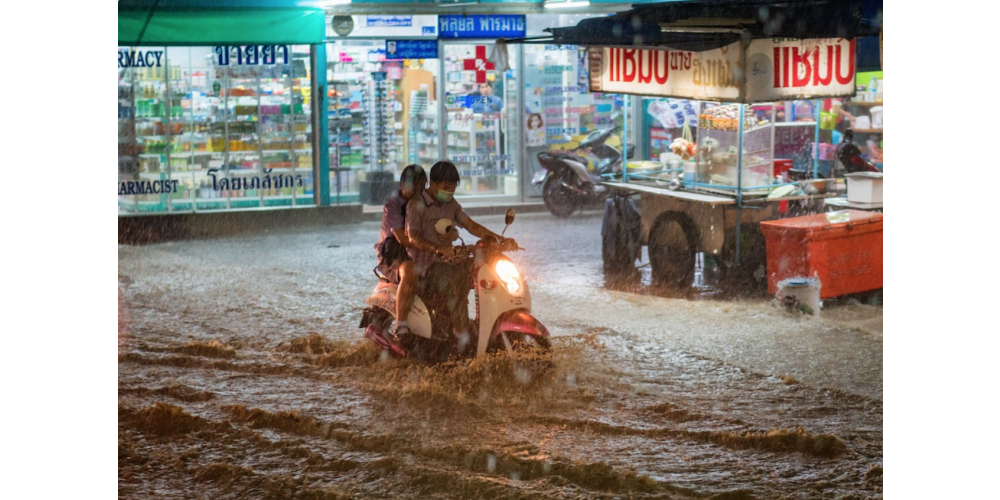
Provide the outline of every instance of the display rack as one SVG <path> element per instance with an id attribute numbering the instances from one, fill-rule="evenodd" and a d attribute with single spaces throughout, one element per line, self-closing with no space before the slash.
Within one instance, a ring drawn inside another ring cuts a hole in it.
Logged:
<path id="1" fill-rule="evenodd" d="M 133 173 L 128 171 L 129 155 L 120 155 L 120 178 L 132 176 L 137 180 L 176 180 L 177 191 L 167 194 L 129 195 L 119 199 L 120 209 L 133 212 L 154 211 L 178 211 L 297 204 L 302 195 L 308 195 L 312 168 L 311 128 L 306 111 L 308 86 L 298 84 L 297 76 L 306 76 L 304 65 L 276 66 L 215 66 L 215 56 L 206 55 L 204 64 L 184 66 L 166 63 L 163 68 L 132 70 L 120 82 L 119 117 L 131 115 L 137 170 Z M 271 172 L 295 178 L 294 184 L 262 188 L 270 183 L 263 180 Z M 129 122 L 120 122 L 119 142 L 129 143 Z"/>
<path id="2" fill-rule="evenodd" d="M 403 121 L 398 82 L 402 68 L 400 63 L 385 60 L 384 50 L 379 50 L 375 41 L 352 41 L 336 43 L 329 65 L 332 83 L 329 113 L 331 173 L 335 172 L 338 202 L 344 201 L 344 197 L 359 197 L 363 201 L 377 199 L 384 186 L 375 186 L 395 177 L 403 157 Z"/>

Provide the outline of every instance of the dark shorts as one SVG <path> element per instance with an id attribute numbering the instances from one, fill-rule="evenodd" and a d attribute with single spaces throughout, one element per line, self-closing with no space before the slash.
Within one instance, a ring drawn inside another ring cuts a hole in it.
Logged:
<path id="1" fill-rule="evenodd" d="M 467 327 L 468 313 L 468 296 L 471 289 L 471 278 L 472 264 L 471 260 L 458 265 L 442 262 L 436 262 L 430 265 L 418 284 L 418 294 L 424 301 L 427 306 L 433 310 L 442 310 L 447 311 L 451 319 L 448 324 L 454 323 L 455 328 L 461 329 Z"/>
<path id="2" fill-rule="evenodd" d="M 405 255 L 398 259 L 391 265 L 379 264 L 378 269 L 381 274 L 390 282 L 398 285 L 400 282 L 399 267 L 405 262 L 413 260 L 407 255 Z"/>

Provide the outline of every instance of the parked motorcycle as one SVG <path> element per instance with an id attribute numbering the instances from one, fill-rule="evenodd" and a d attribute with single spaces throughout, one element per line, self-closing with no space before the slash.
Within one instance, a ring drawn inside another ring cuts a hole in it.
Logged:
<path id="1" fill-rule="evenodd" d="M 540 152 L 537 157 L 542 168 L 537 172 L 532 181 L 534 186 L 541 186 L 544 203 L 553 215 L 562 218 L 568 217 L 584 206 L 597 203 L 607 197 L 607 190 L 600 184 L 602 176 L 621 173 L 622 169 L 622 155 L 620 150 L 608 144 L 608 140 L 619 128 L 613 127 L 606 129 L 593 131 L 574 149 L 568 152 L 554 151 Z M 597 160 L 592 169 L 588 167 L 590 163 L 584 154 L 593 155 Z M 629 146 L 627 155 L 630 159 L 634 152 L 634 146 Z"/>
<path id="2" fill-rule="evenodd" d="M 365 329 L 365 335 L 394 357 L 414 357 L 428 361 L 442 361 L 453 355 L 473 357 L 500 351 L 513 352 L 534 349 L 544 352 L 550 350 L 549 333 L 546 327 L 532 315 L 530 290 L 514 263 L 503 253 L 523 249 L 516 247 L 515 241 L 501 238 L 485 238 L 473 245 L 461 245 L 454 247 L 455 255 L 449 259 L 457 268 L 472 271 L 462 279 L 475 291 L 476 318 L 468 323 L 475 339 L 455 338 L 451 326 L 455 318 L 449 317 L 446 307 L 427 307 L 427 303 L 437 301 L 418 288 L 408 319 L 410 333 L 397 340 L 392 333 L 395 322 L 397 285 L 381 281 L 367 299 L 360 326 Z M 450 220 L 437 225 L 439 234 L 445 235 L 454 230 Z M 514 210 L 508 210 L 505 222 L 508 227 L 514 220 Z M 464 287 L 455 293 L 467 294 L 469 289 Z M 467 315 L 467 308 L 455 313 Z"/>

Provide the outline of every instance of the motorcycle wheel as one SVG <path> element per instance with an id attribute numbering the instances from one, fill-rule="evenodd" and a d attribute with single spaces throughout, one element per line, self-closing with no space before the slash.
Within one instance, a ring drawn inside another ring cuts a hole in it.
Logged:
<path id="1" fill-rule="evenodd" d="M 569 168 L 565 168 L 560 171 L 552 175 L 545 183 L 543 189 L 543 200 L 546 206 L 553 215 L 560 218 L 569 218 L 579 207 L 580 203 L 577 195 L 563 184 L 576 187 L 580 184 L 578 178 Z"/>

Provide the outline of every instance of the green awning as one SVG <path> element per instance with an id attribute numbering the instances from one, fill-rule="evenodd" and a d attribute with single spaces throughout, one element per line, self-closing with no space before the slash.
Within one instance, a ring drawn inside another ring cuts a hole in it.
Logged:
<path id="1" fill-rule="evenodd" d="M 177 46 L 311 44 L 323 43 L 326 37 L 325 22 L 325 13 L 322 9 L 293 7 L 271 8 L 244 8 L 222 9 L 216 8 L 156 9 L 155 5 L 150 8 L 118 9 L 118 46 Z"/>

